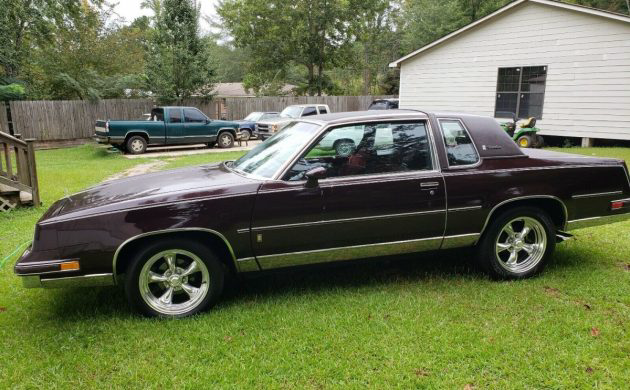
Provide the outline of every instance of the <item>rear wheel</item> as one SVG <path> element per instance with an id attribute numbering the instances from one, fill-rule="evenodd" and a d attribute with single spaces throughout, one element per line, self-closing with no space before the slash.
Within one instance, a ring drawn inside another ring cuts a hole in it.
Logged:
<path id="1" fill-rule="evenodd" d="M 540 272 L 544 267 L 555 247 L 555 228 L 548 215 L 539 209 L 530 207 L 519 207 L 502 213 L 491 222 L 478 247 L 478 259 L 483 268 L 493 277 L 504 279 L 520 279 L 530 277 Z"/>
<path id="2" fill-rule="evenodd" d="M 168 239 L 153 242 L 137 253 L 131 263 L 125 283 L 125 288 L 128 300 L 135 309 L 145 315 L 153 317 L 183 317 L 195 314 L 209 307 L 217 301 L 223 289 L 224 279 L 224 273 L 222 265 L 210 249 L 196 242 L 185 240 Z"/>
<path id="3" fill-rule="evenodd" d="M 134 154 L 141 154 L 145 152 L 147 148 L 147 142 L 145 138 L 141 136 L 131 136 L 126 143 L 126 149 L 129 153 Z"/>
<path id="4" fill-rule="evenodd" d="M 517 143 L 519 147 L 524 148 L 528 148 L 532 147 L 533 141 L 532 142 L 532 137 L 528 135 L 523 135 L 517 139 Z"/>
<path id="5" fill-rule="evenodd" d="M 220 133 L 218 137 L 218 144 L 220 148 L 231 148 L 234 144 L 234 136 L 229 132 L 225 131 L 225 132 Z"/>
<path id="6" fill-rule="evenodd" d="M 243 141 L 247 141 L 251 139 L 252 138 L 252 134 L 251 130 L 247 129 L 241 129 L 241 140 Z"/>

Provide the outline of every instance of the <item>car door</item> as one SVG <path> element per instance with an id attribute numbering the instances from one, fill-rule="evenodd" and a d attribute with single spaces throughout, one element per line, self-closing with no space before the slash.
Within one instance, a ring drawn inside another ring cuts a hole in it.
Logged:
<path id="1" fill-rule="evenodd" d="M 182 111 L 181 107 L 176 107 L 172 108 L 168 108 L 168 121 L 166 124 L 166 139 L 167 143 L 172 144 L 184 143 L 185 141 L 184 135 L 185 129 L 185 125 L 183 122 L 183 118 Z"/>
<path id="2" fill-rule="evenodd" d="M 183 111 L 184 115 L 185 133 L 185 137 L 188 143 L 201 143 L 210 142 L 210 134 L 212 131 L 212 127 L 209 120 L 202 112 L 195 108 L 184 108 Z"/>
<path id="3" fill-rule="evenodd" d="M 426 121 L 407 121 L 403 122 L 376 122 L 332 128 L 284 175 L 284 186 L 305 187 L 304 173 L 316 167 L 325 167 L 328 178 L 320 180 L 317 188 L 321 191 L 322 211 L 319 220 L 310 215 L 308 219 L 293 224 L 285 230 L 285 235 L 273 237 L 288 244 L 281 248 L 274 248 L 276 253 L 258 258 L 262 269 L 284 266 L 414 252 L 439 248 L 444 234 L 446 213 L 444 180 L 436 165 Z M 310 237 L 309 245 L 300 245 L 294 248 L 290 245 L 294 237 Z M 300 212 L 297 206 L 295 212 Z"/>

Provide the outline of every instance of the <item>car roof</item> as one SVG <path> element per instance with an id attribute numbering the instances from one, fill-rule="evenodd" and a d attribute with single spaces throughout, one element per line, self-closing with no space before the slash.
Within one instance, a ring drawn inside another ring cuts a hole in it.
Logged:
<path id="1" fill-rule="evenodd" d="M 390 120 L 410 118 L 421 119 L 428 119 L 427 114 L 421 111 L 413 110 L 389 110 L 375 111 L 363 111 L 339 112 L 307 117 L 300 119 L 306 121 L 319 122 L 322 124 L 327 124 L 346 121 L 355 119 L 360 120 L 364 119 L 369 120 Z"/>

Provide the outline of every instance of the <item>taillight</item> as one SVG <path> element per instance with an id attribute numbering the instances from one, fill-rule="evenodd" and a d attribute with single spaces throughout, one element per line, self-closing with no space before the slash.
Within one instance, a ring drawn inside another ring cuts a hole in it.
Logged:
<path id="1" fill-rule="evenodd" d="M 106 121 L 105 128 L 106 132 L 110 131 L 109 130 L 109 121 Z"/>
<path id="2" fill-rule="evenodd" d="M 618 210 L 623 208 L 625 204 L 625 202 L 623 201 L 612 201 L 611 204 L 611 210 Z"/>

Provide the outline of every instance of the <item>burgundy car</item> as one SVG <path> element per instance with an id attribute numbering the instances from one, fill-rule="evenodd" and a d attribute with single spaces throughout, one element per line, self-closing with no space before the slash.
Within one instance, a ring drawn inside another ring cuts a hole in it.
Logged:
<path id="1" fill-rule="evenodd" d="M 408 109 L 330 114 L 299 119 L 237 160 L 144 175 L 105 183 L 55 202 L 36 225 L 34 240 L 14 268 L 27 287 L 90 286 L 124 283 L 129 301 L 138 311 L 151 316 L 179 317 L 197 313 L 219 300 L 226 274 L 256 272 L 301 265 L 474 246 L 480 263 L 493 277 L 511 279 L 527 278 L 541 271 L 558 242 L 570 237 L 569 230 L 626 219 L 630 216 L 630 181 L 625 163 L 618 159 L 586 157 L 540 150 L 520 150 L 493 118 L 449 113 L 427 113 Z"/>

